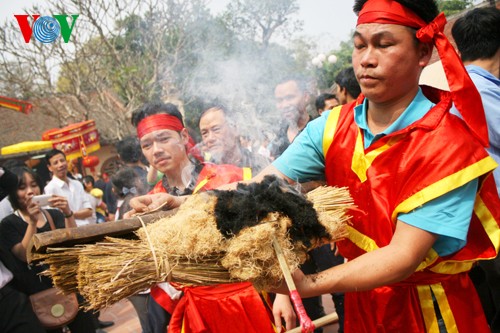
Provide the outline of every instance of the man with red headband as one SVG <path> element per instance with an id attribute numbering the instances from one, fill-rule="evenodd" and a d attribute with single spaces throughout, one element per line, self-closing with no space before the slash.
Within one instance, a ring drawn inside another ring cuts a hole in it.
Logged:
<path id="1" fill-rule="evenodd" d="M 346 239 L 338 243 L 340 252 L 348 262 L 311 276 L 306 276 L 300 271 L 295 272 L 294 277 L 300 296 L 305 297 L 334 292 L 345 292 L 345 332 L 489 332 L 479 300 L 467 273 L 477 261 L 496 257 L 500 244 L 500 202 L 491 173 L 497 165 L 484 148 L 488 143 L 487 129 L 479 95 L 456 54 L 443 33 L 446 20 L 432 0 L 356 0 L 353 8 L 359 15 L 354 37 L 353 66 L 363 94 L 356 101 L 334 109 L 310 123 L 281 156 L 254 179 L 258 182 L 265 174 L 277 174 L 291 182 L 325 179 L 329 185 L 348 187 L 358 208 L 353 212 Z M 445 92 L 418 85 L 421 72 L 430 59 L 434 45 L 443 63 L 451 92 Z M 448 112 L 452 103 L 459 109 L 462 119 Z"/>
<path id="2" fill-rule="evenodd" d="M 137 133 L 143 154 L 152 166 L 164 174 L 163 178 L 148 195 L 132 199 L 130 205 L 137 211 L 142 211 L 147 207 L 151 209 L 151 202 L 158 196 L 166 197 L 176 203 L 180 197 L 215 188 L 219 186 L 244 179 L 244 171 L 236 166 L 228 165 L 203 164 L 190 155 L 190 150 L 194 145 L 183 123 L 182 116 L 176 106 L 170 103 L 151 103 L 134 112 L 132 116 L 132 123 L 137 129 Z M 151 289 L 151 295 L 172 317 L 168 324 L 168 314 L 163 318 L 157 311 L 153 316 L 153 321 L 161 321 L 168 325 L 168 332 L 230 332 L 241 331 L 258 333 L 263 332 L 274 332 L 269 315 L 259 295 L 249 282 L 200 287 L 188 287 L 180 288 L 184 295 L 179 299 L 181 292 L 167 282 Z M 155 327 L 162 326 L 154 323 Z"/>

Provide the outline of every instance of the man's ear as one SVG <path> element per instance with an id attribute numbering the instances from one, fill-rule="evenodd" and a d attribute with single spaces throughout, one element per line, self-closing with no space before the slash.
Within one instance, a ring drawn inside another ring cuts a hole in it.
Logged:
<path id="1" fill-rule="evenodd" d="M 180 134 L 182 142 L 185 145 L 187 145 L 189 141 L 189 134 L 187 129 L 185 128 L 184 128 L 180 131 L 179 135 Z"/>
<path id="2" fill-rule="evenodd" d="M 433 49 L 433 44 L 431 43 L 424 43 L 420 42 L 418 46 L 419 58 L 419 64 L 422 68 L 428 65 L 429 62 L 431 58 Z"/>
<path id="3" fill-rule="evenodd" d="M 53 169 L 51 165 L 49 161 L 47 164 L 47 168 L 51 173 L 55 173 L 53 171 Z"/>

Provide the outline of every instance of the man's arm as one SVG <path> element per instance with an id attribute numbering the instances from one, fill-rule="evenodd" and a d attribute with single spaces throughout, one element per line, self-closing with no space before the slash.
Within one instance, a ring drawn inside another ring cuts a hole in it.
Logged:
<path id="1" fill-rule="evenodd" d="M 336 266 L 317 274 L 306 276 L 300 271 L 294 272 L 294 279 L 301 297 L 310 297 L 335 292 L 345 292 L 369 290 L 403 280 L 412 274 L 423 260 L 437 239 L 437 235 L 415 227 L 398 220 L 394 236 L 389 245 L 364 254 L 344 264 Z"/>
<path id="2" fill-rule="evenodd" d="M 242 183 L 247 184 L 253 183 L 256 182 L 261 182 L 264 178 L 265 176 L 270 175 L 275 175 L 281 178 L 286 180 L 288 183 L 292 184 L 296 183 L 294 181 L 286 176 L 282 173 L 275 167 L 271 164 L 272 165 L 269 165 L 253 178 L 248 180 L 233 183 L 221 186 L 216 189 L 221 190 L 235 190 L 238 184 Z"/>
<path id="3" fill-rule="evenodd" d="M 82 202 L 80 207 L 84 207 L 75 212 L 74 210 L 75 219 L 85 219 L 91 217 L 92 217 L 94 211 L 92 207 L 93 207 L 90 201 L 91 195 L 86 193 L 82 184 L 80 183 L 79 182 L 78 191 L 79 192 L 78 196 Z"/>
<path id="4" fill-rule="evenodd" d="M 76 219 L 85 219 L 92 216 L 93 211 L 92 208 L 83 208 L 83 209 L 76 211 L 73 212 Z"/>

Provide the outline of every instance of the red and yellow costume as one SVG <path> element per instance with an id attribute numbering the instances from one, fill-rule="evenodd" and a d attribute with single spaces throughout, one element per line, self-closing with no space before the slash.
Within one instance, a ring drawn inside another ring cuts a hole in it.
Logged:
<path id="1" fill-rule="evenodd" d="M 353 103 L 331 111 L 324 132 L 323 149 L 325 156 L 326 179 L 329 185 L 348 186 L 359 211 L 354 211 L 348 237 L 338 244 L 341 254 L 349 260 L 388 245 L 394 234 L 399 213 L 405 214 L 476 179 L 479 185 L 465 247 L 450 255 L 441 257 L 431 248 L 424 260 L 410 277 L 400 282 L 366 291 L 345 294 L 345 322 L 346 332 L 439 332 L 438 322 L 439 312 L 448 332 L 489 332 L 479 299 L 467 273 L 477 260 L 484 260 L 496 257 L 500 246 L 500 201 L 491 172 L 497 165 L 484 149 L 488 144 L 487 128 L 480 97 L 458 56 L 444 34 L 445 17 L 441 13 L 429 25 L 413 12 L 396 1 L 386 0 L 367 0 L 359 14 L 357 24 L 395 24 L 417 29 L 416 37 L 421 42 L 434 44 L 441 58 L 450 89 L 450 93 L 424 88 L 425 96 L 436 104 L 426 115 L 406 128 L 382 137 L 365 149 L 363 142 L 363 133 L 354 121 Z M 464 119 L 449 114 L 452 101 Z"/>
<path id="2" fill-rule="evenodd" d="M 206 163 L 199 174 L 193 193 L 196 193 L 202 191 L 206 191 L 215 189 L 223 185 L 243 180 L 249 179 L 253 176 L 250 168 L 241 168 L 231 165 L 219 165 L 210 163 Z M 150 192 L 151 193 L 167 193 L 160 180 Z"/>
<path id="3" fill-rule="evenodd" d="M 351 212 L 353 216 L 347 239 L 338 243 L 341 254 L 349 260 L 389 244 L 395 231 L 398 214 L 407 213 L 432 200 L 461 186 L 478 177 L 480 181 L 466 246 L 452 255 L 440 257 L 432 248 L 414 274 L 405 280 L 391 285 L 364 292 L 345 293 L 345 332 L 438 332 L 433 296 L 437 303 L 448 332 L 489 332 L 477 294 L 467 273 L 476 260 L 494 258 L 498 252 L 500 241 L 500 203 L 491 172 L 497 165 L 478 141 L 474 139 L 464 121 L 448 113 L 451 102 L 450 94 L 424 88 L 424 95 L 437 104 L 424 117 L 406 128 L 381 138 L 368 148 L 364 149 L 362 133 L 354 120 L 354 103 L 332 110 L 325 128 L 324 138 L 325 165 L 327 184 L 335 186 L 347 186 L 360 210 Z"/>

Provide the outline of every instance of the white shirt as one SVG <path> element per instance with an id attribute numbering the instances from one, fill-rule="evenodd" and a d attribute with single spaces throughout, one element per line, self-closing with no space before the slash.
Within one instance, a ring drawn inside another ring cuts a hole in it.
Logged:
<path id="1" fill-rule="evenodd" d="M 0 201 L 0 221 L 7 216 L 13 213 L 14 211 L 14 210 L 7 196 L 4 199 Z"/>
<path id="2" fill-rule="evenodd" d="M 96 198 L 89 193 L 85 191 L 85 194 L 87 198 L 91 204 L 92 208 L 92 216 L 88 219 L 91 219 L 90 223 L 93 224 L 95 224 L 97 220 L 96 215 L 96 209 L 99 204 L 100 204 L 100 200 Z"/>
<path id="3" fill-rule="evenodd" d="M 14 210 L 13 209 L 7 196 L 4 199 L 0 201 L 0 221 L 5 217 L 13 213 Z M 3 176 L 5 172 L 3 168 L 0 167 L 0 177 L 2 177 Z"/>
<path id="4" fill-rule="evenodd" d="M 87 208 L 92 209 L 91 203 L 81 183 L 77 181 L 70 178 L 67 178 L 68 183 L 54 176 L 50 182 L 46 186 L 44 190 L 46 194 L 53 194 L 66 197 L 67 198 L 70 209 L 75 212 Z M 81 226 L 96 223 L 95 216 L 95 210 L 92 217 L 84 219 L 75 219 L 77 226 Z"/>
<path id="5" fill-rule="evenodd" d="M 0 289 L 7 285 L 13 278 L 13 274 L 7 269 L 1 261 L 0 262 Z"/>

